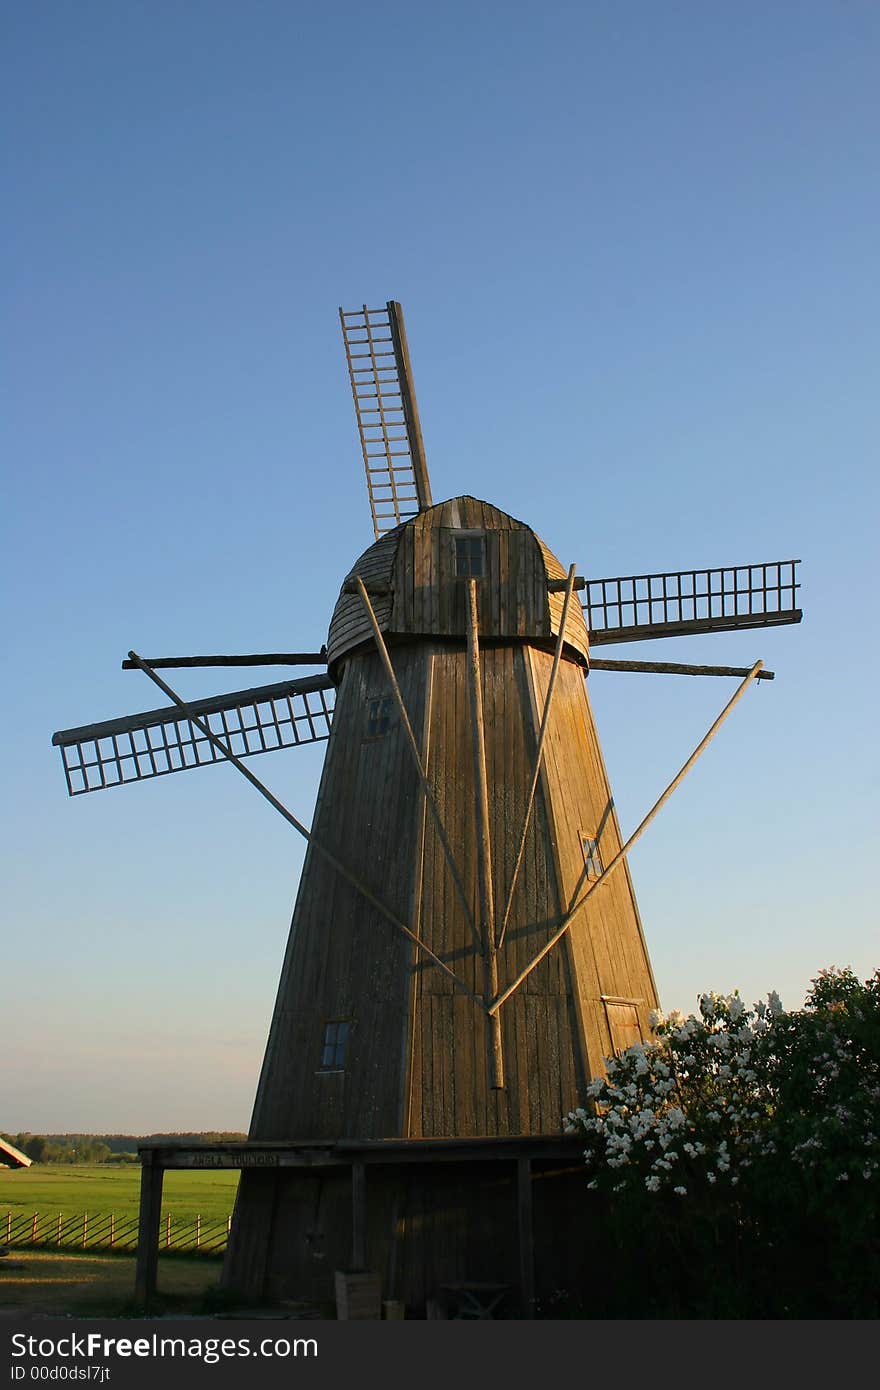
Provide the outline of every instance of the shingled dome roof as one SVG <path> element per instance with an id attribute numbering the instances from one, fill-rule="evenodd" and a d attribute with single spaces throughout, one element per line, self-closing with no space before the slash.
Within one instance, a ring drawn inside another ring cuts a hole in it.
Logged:
<path id="1" fill-rule="evenodd" d="M 430 507 L 380 538 L 359 557 L 346 578 L 330 624 L 327 646 L 330 674 L 338 673 L 340 661 L 350 652 L 373 639 L 369 619 L 359 595 L 350 592 L 350 581 L 358 575 L 367 587 L 379 627 L 390 638 L 441 637 L 463 637 L 454 563 L 453 538 L 463 534 L 485 537 L 486 585 L 480 595 L 480 627 L 482 638 L 528 641 L 538 645 L 553 645 L 559 630 L 564 598 L 562 591 L 548 592 L 548 580 L 566 580 L 567 569 L 529 527 L 490 504 L 466 495 Z M 586 665 L 588 653 L 588 636 L 580 605 L 576 599 L 570 605 L 565 634 L 568 654 Z"/>

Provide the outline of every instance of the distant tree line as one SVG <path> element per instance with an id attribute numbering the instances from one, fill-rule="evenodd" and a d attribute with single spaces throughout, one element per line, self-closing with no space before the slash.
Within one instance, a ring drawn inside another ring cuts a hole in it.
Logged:
<path id="1" fill-rule="evenodd" d="M 49 1134 L 43 1135 L 26 1132 L 15 1134 L 2 1132 L 1 1137 L 32 1159 L 33 1163 L 84 1164 L 116 1163 L 136 1161 L 138 1145 L 143 1143 L 184 1142 L 220 1142 L 243 1141 L 248 1136 L 241 1132 L 210 1132 L 199 1133 L 173 1133 L 142 1135 Z"/>

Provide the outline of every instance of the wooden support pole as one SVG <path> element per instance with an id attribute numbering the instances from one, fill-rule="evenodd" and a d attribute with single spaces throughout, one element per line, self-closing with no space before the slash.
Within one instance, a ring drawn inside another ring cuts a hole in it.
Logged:
<path id="1" fill-rule="evenodd" d="M 590 895 L 605 882 L 643 833 L 659 811 L 684 778 L 751 683 L 755 680 L 763 664 L 760 660 L 753 666 L 732 697 L 680 770 L 661 795 L 637 828 L 599 876 L 568 912 L 557 930 L 508 988 L 489 1005 L 490 1013 L 497 1012 L 500 1008 L 568 930 L 575 916 Z"/>
<path id="2" fill-rule="evenodd" d="M 351 1271 L 362 1271 L 366 1269 L 366 1167 L 364 1161 L 353 1161 L 351 1171 L 352 1193 L 352 1242 Z"/>
<path id="3" fill-rule="evenodd" d="M 749 674 L 750 668 L 697 665 L 644 661 L 633 661 L 595 658 L 591 656 L 589 662 L 590 670 L 635 672 L 701 676 L 736 676 L 742 678 Z M 763 669 L 757 675 L 756 680 L 772 680 L 776 677 L 773 671 Z"/>
<path id="4" fill-rule="evenodd" d="M 393 592 L 389 584 L 372 582 L 364 586 L 369 594 L 374 597 L 387 597 Z M 364 582 L 356 575 L 348 578 L 343 582 L 342 593 L 356 595 L 360 593 L 359 585 Z"/>
<path id="5" fill-rule="evenodd" d="M 247 655 L 215 655 L 180 657 L 143 658 L 144 662 L 152 668 L 174 668 L 301 665 L 326 664 L 327 650 L 324 646 L 320 652 L 290 653 L 259 653 Z M 122 670 L 140 669 L 137 664 L 129 658 L 122 661 Z"/>
<path id="6" fill-rule="evenodd" d="M 471 577 L 467 582 L 468 612 L 467 639 L 468 671 L 471 711 L 472 752 L 474 773 L 476 853 L 480 911 L 480 932 L 484 979 L 484 1000 L 487 1011 L 487 1036 L 489 1056 L 489 1084 L 491 1089 L 503 1089 L 504 1073 L 500 1019 L 497 1013 L 491 1014 L 488 1009 L 498 990 L 497 950 L 495 927 L 491 842 L 479 644 L 477 588 L 477 580 Z"/>
<path id="7" fill-rule="evenodd" d="M 135 1280 L 135 1299 L 142 1307 L 147 1313 L 156 1292 L 158 1264 L 159 1230 L 164 1170 L 154 1151 L 146 1150 L 142 1157 L 139 1217 Z"/>
<path id="8" fill-rule="evenodd" d="M 517 881 L 522 862 L 535 793 L 542 763 L 544 745 L 564 640 L 564 636 L 573 589 L 575 584 L 575 565 L 569 569 L 561 618 L 553 662 L 544 707 L 536 751 L 533 772 L 519 846 L 498 938 L 498 949 L 502 946 L 507 927 Z"/>
<path id="9" fill-rule="evenodd" d="M 132 650 L 128 656 L 180 708 L 187 718 L 209 741 L 313 848 L 327 862 L 367 901 L 394 926 L 401 931 L 442 971 L 466 994 L 477 1003 L 482 1003 L 474 993 L 417 935 L 398 918 L 297 819 L 206 724 L 194 714 L 190 706 Z"/>
<path id="10" fill-rule="evenodd" d="M 394 300 L 386 303 L 407 435 L 420 512 L 433 505 L 418 410 L 416 402 L 408 344 L 401 305 Z"/>
<path id="11" fill-rule="evenodd" d="M 372 630 L 375 644 L 391 688 L 404 731 L 415 761 L 421 785 L 429 809 L 432 815 L 450 872 L 468 924 L 477 944 L 481 944 L 469 902 L 434 796 L 391 661 L 390 656 L 367 591 L 359 575 L 355 579 L 358 592 L 365 607 Z"/>
<path id="12" fill-rule="evenodd" d="M 535 1315 L 535 1283 L 532 1184 L 531 1160 L 527 1155 L 517 1158 L 517 1211 L 521 1306 L 521 1314 L 524 1319 L 533 1319 Z"/>

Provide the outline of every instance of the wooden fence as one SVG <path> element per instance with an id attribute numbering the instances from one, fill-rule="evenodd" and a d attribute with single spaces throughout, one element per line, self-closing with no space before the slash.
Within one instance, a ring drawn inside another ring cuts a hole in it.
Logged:
<path id="1" fill-rule="evenodd" d="M 79 1213 L 74 1215 L 16 1211 L 10 1210 L 0 1214 L 0 1244 L 12 1248 L 94 1249 L 134 1252 L 138 1241 L 138 1214 Z M 198 1214 L 193 1220 L 163 1212 L 160 1223 L 159 1252 L 183 1252 L 213 1255 L 225 1251 L 232 1217 L 204 1219 Z"/>

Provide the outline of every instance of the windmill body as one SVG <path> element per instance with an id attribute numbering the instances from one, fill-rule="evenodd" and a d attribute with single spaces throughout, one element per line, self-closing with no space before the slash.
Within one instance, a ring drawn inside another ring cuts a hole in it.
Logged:
<path id="1" fill-rule="evenodd" d="M 329 670 L 340 685 L 312 832 L 403 920 L 478 999 L 484 986 L 481 941 L 470 925 L 479 918 L 479 846 L 467 642 L 467 580 L 476 576 L 485 756 L 490 790 L 488 834 L 497 935 L 510 890 L 522 826 L 527 825 L 524 850 L 498 961 L 498 986 L 505 989 L 549 938 L 591 875 L 620 849 L 619 831 L 583 679 L 589 639 L 579 606 L 571 606 L 547 729 L 542 772 L 529 810 L 530 787 L 561 615 L 561 594 L 547 589 L 566 572 L 531 530 L 491 505 L 464 496 L 428 509 L 375 543 L 353 567 L 375 592 L 375 609 L 465 895 L 459 894 L 359 596 L 342 591 L 327 639 Z M 310 852 L 305 863 L 251 1131 L 259 1139 L 552 1133 L 607 1055 L 645 1033 L 656 995 L 629 877 L 618 874 L 585 909 L 558 949 L 547 955 L 500 1010 L 505 1084 L 493 1087 L 487 1064 L 486 1017 L 473 1000 L 394 928 L 322 857 Z"/>

